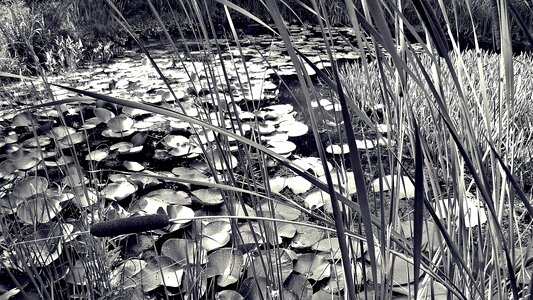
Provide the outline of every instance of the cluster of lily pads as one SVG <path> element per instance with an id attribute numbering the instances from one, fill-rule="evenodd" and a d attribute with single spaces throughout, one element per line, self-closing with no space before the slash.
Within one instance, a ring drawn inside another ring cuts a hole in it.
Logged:
<path id="1" fill-rule="evenodd" d="M 291 174 L 275 174 L 267 183 L 272 194 L 291 193 L 293 202 L 274 200 L 236 205 L 230 214 L 227 195 L 216 184 L 215 177 L 230 171 L 239 174 L 242 164 L 237 158 L 238 144 L 228 137 L 228 150 L 212 147 L 216 138 L 222 138 L 212 130 L 138 109 L 108 105 L 91 99 L 78 97 L 76 103 L 29 111 L 5 110 L 0 117 L 5 133 L 0 140 L 0 149 L 4 158 L 0 164 L 2 218 L 17 226 L 2 226 L 11 245 L 5 245 L 1 258 L 4 265 L 15 270 L 25 271 L 23 257 L 39 269 L 57 267 L 66 247 L 74 247 L 91 224 L 109 219 L 163 213 L 173 219 L 173 224 L 161 230 L 137 234 L 134 241 L 122 236 L 112 239 L 113 245 L 127 249 L 112 265 L 109 287 L 137 297 L 180 294 L 184 297 L 211 297 L 208 291 L 215 291 L 217 299 L 257 299 L 282 296 L 289 299 L 321 299 L 341 296 L 344 286 L 338 239 L 326 228 L 305 222 L 313 216 L 302 211 L 329 216 L 332 211 L 330 197 L 302 177 Z M 152 55 L 172 86 L 174 93 L 170 93 L 149 64 L 147 59 L 132 54 L 109 66 L 89 69 L 68 77 L 68 82 L 83 89 L 170 108 L 254 139 L 325 182 L 324 172 L 330 172 L 339 192 L 350 197 L 356 193 L 353 173 L 330 164 L 325 171 L 318 157 L 300 157 L 295 139 L 307 135 L 309 130 L 290 104 L 277 103 L 278 81 L 274 75 L 294 75 L 294 70 L 280 43 L 264 40 L 245 51 L 244 57 L 232 50 L 224 54 L 226 77 L 222 76 L 222 66 L 218 60 L 171 62 L 168 51 L 151 51 Z M 80 287 L 92 284 L 100 261 L 78 256 L 58 279 Z M 414 187 L 409 177 L 389 175 L 372 181 L 373 192 L 386 191 L 393 186 L 400 186 L 399 198 L 413 198 Z M 409 284 L 414 280 L 412 265 L 396 258 L 393 291 L 410 296 Z M 361 289 L 370 277 L 364 273 L 365 249 L 364 244 L 353 244 L 356 280 Z M 312 103 L 312 108 L 333 116 L 325 124 L 335 128 L 334 116 L 340 109 L 334 100 L 322 99 Z M 300 31 L 302 40 L 300 49 L 318 63 L 322 49 L 313 46 L 313 34 Z M 358 148 L 368 150 L 380 145 L 392 146 L 392 139 L 358 140 Z M 466 226 L 475 226 L 483 213 L 480 205 L 473 204 L 460 211 L 476 211 Z M 425 243 L 427 247 L 438 247 L 432 223 L 427 222 Z M 348 153 L 348 146 L 330 144 L 325 150 L 333 156 Z M 439 205 L 443 217 L 452 215 L 443 212 L 458 211 L 451 200 Z M 77 95 L 52 88 L 57 99 L 69 99 Z M 32 249 L 25 258 L 16 248 L 23 243 Z M 411 237 L 410 221 L 405 221 L 403 231 L 407 238 Z M 345 53 L 342 59 L 357 59 L 356 53 Z M 382 134 L 386 134 L 386 126 L 380 126 Z M 433 290 L 434 296 L 445 292 Z M 265 268 L 265 261 L 274 264 Z M 63 83 L 67 78 L 55 78 Z M 166 164 L 167 170 L 157 169 Z M 266 270 L 277 270 L 272 275 Z"/>

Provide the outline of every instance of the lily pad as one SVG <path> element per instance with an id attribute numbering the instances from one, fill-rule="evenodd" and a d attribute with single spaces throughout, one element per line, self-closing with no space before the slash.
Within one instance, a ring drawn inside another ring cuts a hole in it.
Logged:
<path id="1" fill-rule="evenodd" d="M 97 149 L 99 150 L 95 150 L 88 152 L 90 153 L 86 155 L 85 159 L 91 161 L 99 162 L 107 158 L 109 154 L 108 149 Z"/>
<path id="2" fill-rule="evenodd" d="M 69 135 L 76 133 L 76 130 L 73 128 L 65 126 L 59 126 L 52 128 L 50 132 L 47 134 L 51 137 L 57 140 L 61 140 Z"/>
<path id="3" fill-rule="evenodd" d="M 305 170 L 310 170 L 317 176 L 323 176 L 325 173 L 323 166 L 319 157 L 306 157 L 304 158 L 299 158 L 293 161 L 293 163 Z M 330 171 L 333 169 L 333 165 L 331 163 L 327 162 L 327 170 Z"/>
<path id="4" fill-rule="evenodd" d="M 72 202 L 78 207 L 83 208 L 88 207 L 98 202 L 98 196 L 95 190 L 91 188 L 87 188 L 82 186 L 78 186 L 71 189 L 71 193 L 72 193 L 74 197 L 73 196 Z"/>
<path id="5" fill-rule="evenodd" d="M 176 287 L 176 288 L 181 286 L 184 270 L 169 257 L 163 256 L 158 256 L 148 261 L 147 265 L 136 275 L 137 281 L 141 284 L 144 291 L 149 292 L 156 289 L 159 286 Z"/>
<path id="6" fill-rule="evenodd" d="M 304 276 L 297 274 L 292 274 L 284 281 L 283 285 L 284 289 L 290 291 L 296 295 L 296 299 L 305 300 L 310 300 L 312 296 L 313 292 L 313 288 L 308 280 Z"/>
<path id="7" fill-rule="evenodd" d="M 201 230 L 201 246 L 208 251 L 214 250 L 222 247 L 228 243 L 230 239 L 231 227 L 230 223 L 225 221 L 213 221 L 204 226 Z"/>
<path id="8" fill-rule="evenodd" d="M 339 155 L 344 154 L 348 154 L 350 151 L 348 144 L 336 145 L 338 144 L 333 144 L 326 147 L 325 151 L 330 154 L 334 154 Z"/>
<path id="9" fill-rule="evenodd" d="M 277 131 L 284 132 L 286 132 L 289 137 L 298 137 L 304 135 L 309 131 L 309 127 L 305 124 L 301 122 L 295 121 L 285 121 L 280 123 L 278 129 L 277 127 Z"/>
<path id="10" fill-rule="evenodd" d="M 230 169 L 234 169 L 238 164 L 238 162 L 237 158 L 230 153 L 226 151 L 219 150 L 215 150 L 213 151 L 209 151 L 206 155 L 209 161 L 213 162 L 214 168 L 218 171 L 223 171 L 228 169 L 228 166 L 227 166 L 223 157 L 228 161 Z"/>
<path id="11" fill-rule="evenodd" d="M 124 160 L 123 165 L 126 169 L 130 171 L 137 172 L 144 170 L 144 166 L 137 162 L 131 161 L 125 161 Z"/>
<path id="12" fill-rule="evenodd" d="M 161 254 L 167 256 L 171 258 L 180 266 L 188 266 L 198 264 L 203 264 L 207 262 L 207 251 L 199 246 L 192 240 L 184 239 L 171 238 L 164 242 L 161 248 Z"/>
<path id="13" fill-rule="evenodd" d="M 103 108 L 95 108 L 93 111 L 96 117 L 100 122 L 105 123 L 110 122 L 108 121 L 115 117 L 115 114 L 107 109 Z"/>
<path id="14" fill-rule="evenodd" d="M 138 283 L 133 280 L 133 277 L 139 273 L 145 268 L 148 263 L 144 260 L 135 258 L 131 258 L 124 261 L 116 268 L 113 271 L 111 277 L 111 285 L 114 287 L 118 287 L 120 286 L 124 288 L 129 288 L 137 285 Z"/>
<path id="15" fill-rule="evenodd" d="M 183 144 L 190 145 L 190 142 L 188 138 L 184 136 L 178 135 L 168 135 L 163 139 L 162 143 L 166 146 L 172 148 L 178 148 L 182 146 Z"/>
<path id="16" fill-rule="evenodd" d="M 109 184 L 101 191 L 102 195 L 107 199 L 118 201 L 122 200 L 128 197 L 137 191 L 137 186 L 127 181 L 122 181 Z"/>
<path id="17" fill-rule="evenodd" d="M 398 194 L 399 199 L 409 198 L 413 198 L 415 194 L 415 189 L 414 185 L 408 176 L 400 176 L 398 181 L 397 175 L 386 175 L 381 178 L 382 192 L 388 191 L 394 186 L 395 188 L 399 188 L 399 196 Z M 372 184 L 373 190 L 376 193 L 380 191 L 380 178 L 374 180 Z"/>
<path id="18" fill-rule="evenodd" d="M 206 268 L 207 279 L 218 275 L 217 284 L 222 287 L 225 287 L 238 281 L 244 264 L 244 260 L 242 252 L 238 249 L 224 248 L 215 251 L 208 256 L 208 260 Z"/>
<path id="19" fill-rule="evenodd" d="M 253 258 L 248 267 L 247 277 L 251 277 L 255 278 L 268 276 L 268 274 L 272 274 L 269 272 L 275 270 L 274 275 L 277 281 L 279 275 L 282 282 L 286 280 L 293 271 L 293 261 L 289 254 L 283 249 L 277 249 L 275 250 L 261 250 L 259 255 L 263 256 L 261 257 L 257 256 Z M 267 268 L 265 271 L 265 267 L 260 261 L 270 262 L 266 267 Z"/>
<path id="20" fill-rule="evenodd" d="M 29 127 L 38 125 L 38 121 L 36 116 L 30 112 L 29 111 L 25 111 L 18 114 L 13 117 L 12 122 L 12 126 L 16 126 L 14 127 L 20 126 L 24 126 Z"/>
<path id="21" fill-rule="evenodd" d="M 306 207 L 312 210 L 315 210 L 320 208 L 329 203 L 330 205 L 331 201 L 331 198 L 329 194 L 321 190 L 317 190 L 312 192 L 305 197 L 304 202 Z"/>
<path id="22" fill-rule="evenodd" d="M 302 194 L 306 192 L 312 187 L 312 183 L 305 179 L 301 176 L 294 176 L 296 177 L 291 177 L 286 179 L 286 184 L 293 193 L 298 194 Z"/>
<path id="23" fill-rule="evenodd" d="M 222 195 L 219 189 L 217 188 L 209 188 L 207 189 L 201 189 L 193 191 L 192 194 L 196 197 L 195 201 L 203 205 L 217 205 L 222 204 L 224 200 Z"/>
<path id="24" fill-rule="evenodd" d="M 297 149 L 297 147 L 293 142 L 287 141 L 268 141 L 269 149 L 274 152 L 282 155 L 284 154 L 288 154 Z"/>
<path id="25" fill-rule="evenodd" d="M 191 221 L 191 217 L 192 219 L 195 215 L 195 212 L 190 208 L 186 206 L 182 205 L 170 205 L 168 206 L 167 207 L 167 213 L 170 219 L 180 219 L 178 220 L 174 220 L 169 230 L 171 232 L 179 229 Z"/>
<path id="26" fill-rule="evenodd" d="M 18 205 L 17 211 L 17 215 L 21 221 L 27 224 L 35 225 L 38 223 L 46 223 L 52 220 L 62 209 L 62 208 L 59 202 L 60 201 L 48 199 L 44 197 L 35 197 L 37 198 L 28 199 Z"/>
<path id="27" fill-rule="evenodd" d="M 469 194 L 463 198 L 462 205 L 462 215 L 459 205 L 458 200 L 454 198 L 445 199 L 437 200 L 436 205 L 437 206 L 435 210 L 437 216 L 444 219 L 448 217 L 452 217 L 458 226 L 458 219 L 463 215 L 464 221 L 464 226 L 468 228 L 474 227 L 478 225 L 483 224 L 487 222 L 487 218 L 484 206 L 474 195 Z"/>
<path id="28" fill-rule="evenodd" d="M 224 291 L 217 292 L 215 295 L 215 299 L 220 300 L 244 300 L 244 297 L 240 294 L 237 292 L 233 290 L 222 290 Z"/>
<path id="29" fill-rule="evenodd" d="M 298 249 L 309 248 L 315 244 L 319 241 L 324 237 L 324 231 L 320 229 L 308 226 L 301 225 L 296 226 L 297 232 L 291 243 L 291 247 Z"/>
<path id="30" fill-rule="evenodd" d="M 152 191 L 141 197 L 149 202 L 158 202 L 163 203 L 167 205 L 191 205 L 192 201 L 188 193 L 183 191 L 178 191 L 171 189 L 159 189 Z"/>
<path id="31" fill-rule="evenodd" d="M 299 218 L 301 214 L 300 210 L 292 206 L 290 206 L 279 201 L 272 201 L 272 203 L 265 202 L 261 204 L 261 210 L 264 216 L 268 216 L 274 218 L 282 218 L 288 220 L 293 221 Z"/>
<path id="32" fill-rule="evenodd" d="M 108 128 L 117 133 L 126 132 L 132 129 L 132 127 L 135 123 L 134 120 L 127 116 L 128 115 L 121 114 L 110 119 L 107 123 Z"/>
<path id="33" fill-rule="evenodd" d="M 38 176 L 34 177 L 28 177 L 16 183 L 13 189 L 13 194 L 18 197 L 25 199 L 27 199 L 37 194 L 41 194 L 45 192 L 48 187 L 48 181 L 45 177 Z"/>
<path id="34" fill-rule="evenodd" d="M 313 253 L 307 253 L 298 257 L 298 259 L 294 266 L 294 270 L 307 278 L 317 281 L 321 280 L 330 276 L 330 270 L 331 272 L 330 264 L 323 256 L 317 255 Z"/>

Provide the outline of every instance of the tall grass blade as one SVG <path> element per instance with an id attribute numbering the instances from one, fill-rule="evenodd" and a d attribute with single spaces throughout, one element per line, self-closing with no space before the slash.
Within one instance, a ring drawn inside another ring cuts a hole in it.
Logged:
<path id="1" fill-rule="evenodd" d="M 413 248 L 414 270 L 414 287 L 415 295 L 414 300 L 418 299 L 421 255 L 422 251 L 422 238 L 424 222 L 424 185 L 423 160 L 422 149 L 420 139 L 420 131 L 416 120 L 413 113 L 413 121 L 415 142 L 414 146 L 415 158 L 415 177 L 414 181 L 415 189 L 414 207 L 413 220 Z"/>
<path id="2" fill-rule="evenodd" d="M 361 162 L 355 140 L 355 134 L 352 125 L 347 103 L 343 90 L 335 60 L 331 49 L 331 45 L 327 42 L 326 31 L 323 25 L 322 20 L 318 19 L 319 24 L 323 35 L 323 39 L 326 45 L 326 49 L 329 59 L 332 63 L 332 70 L 336 87 L 336 92 L 339 98 L 339 102 L 341 106 L 341 110 L 342 118 L 350 151 L 349 156 L 351 162 L 356 184 L 357 201 L 361 208 L 361 212 L 360 216 L 363 221 L 364 228 L 370 261 L 374 286 L 374 290 L 377 290 L 377 264 L 376 253 L 374 245 L 374 238 L 369 201 L 368 202 L 366 185 L 364 179 L 365 178 Z M 342 220 L 340 217 L 340 208 L 336 205 L 336 201 L 332 199 L 334 211 L 338 210 L 336 218 L 337 221 Z M 315 0 L 312 2 L 316 11 L 318 11 L 318 7 Z"/>
<path id="3" fill-rule="evenodd" d="M 351 261 L 345 233 L 345 228 L 342 214 L 337 199 L 332 178 L 330 172 L 325 172 L 329 195 L 330 193 L 333 211 L 335 218 L 335 226 L 341 253 L 346 287 L 345 289 L 348 295 L 348 299 L 356 300 L 355 290 L 356 292 L 351 266 Z M 292 45 L 289 34 L 282 19 L 275 1 L 267 0 L 267 5 L 271 13 L 272 18 L 277 26 L 280 35 L 286 47 L 294 67 L 296 68 L 296 72 L 300 83 L 304 90 L 308 106 L 310 102 L 310 98 L 307 90 L 307 84 L 304 78 L 300 62 Z M 327 162 L 325 158 L 325 152 L 318 136 L 318 132 L 313 114 L 311 114 L 311 124 L 314 126 L 313 131 L 319 152 L 320 158 L 325 170 L 327 168 Z M 371 238 L 367 242 L 369 249 L 373 249 L 373 236 L 371 232 L 371 224 L 369 221 L 370 229 L 370 233 Z M 361 209 L 365 210 L 364 206 L 361 206 Z M 373 261 L 375 263 L 375 256 Z"/>

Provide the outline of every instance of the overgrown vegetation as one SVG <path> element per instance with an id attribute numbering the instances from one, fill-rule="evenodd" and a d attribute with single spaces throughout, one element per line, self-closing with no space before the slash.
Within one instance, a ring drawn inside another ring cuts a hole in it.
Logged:
<path id="1" fill-rule="evenodd" d="M 0 174 L 1 281 L 6 298 L 175 299 L 522 299 L 532 295 L 531 192 L 526 189 L 531 154 L 530 55 L 515 56 L 510 37 L 519 34 L 510 18 L 511 2 L 497 0 L 499 54 L 483 52 L 475 42 L 473 51 L 461 51 L 455 24 L 478 30 L 477 1 L 452 1 L 443 7 L 416 0 L 406 4 L 374 1 L 349 2 L 309 0 L 304 8 L 299 1 L 156 1 L 135 2 L 106 0 L 105 6 L 96 1 L 71 2 L 53 27 L 68 32 L 64 35 L 51 34 L 45 7 L 65 4 L 61 2 L 12 2 L 3 30 L 6 43 L 20 42 L 13 50 L 39 77 L 2 73 L 2 77 L 19 79 L 33 90 L 26 95 L 9 86 L 3 103 Z M 104 27 L 91 38 L 104 46 L 124 36 L 138 44 L 142 57 L 128 50 L 117 63 L 64 76 L 48 76 L 52 70 L 75 67 L 89 44 L 75 34 L 80 22 L 96 15 L 101 16 L 87 28 Z M 133 23 L 135 5 L 151 13 L 167 49 L 148 49 Z M 270 34 L 252 37 L 237 30 L 233 19 L 249 20 Z M 279 100 L 294 97 L 301 110 Z M 336 22 L 348 23 L 349 29 L 331 26 Z M 297 22 L 304 20 L 316 24 L 313 29 Z M 290 94 L 279 97 L 280 85 Z M 41 4 L 41 15 L 31 12 Z M 114 30 L 106 41 L 104 30 Z"/>

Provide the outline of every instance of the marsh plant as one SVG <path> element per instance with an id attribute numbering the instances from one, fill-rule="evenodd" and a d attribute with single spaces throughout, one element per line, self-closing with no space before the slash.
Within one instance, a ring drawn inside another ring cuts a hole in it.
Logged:
<path id="1" fill-rule="evenodd" d="M 497 1 L 501 54 L 487 54 L 477 47 L 467 52 L 460 51 L 445 5 L 430 7 L 425 1 L 412 1 L 423 35 L 403 16 L 403 2 L 377 1 L 345 2 L 342 7 L 350 22 L 348 29 L 333 28 L 328 1 L 313 0 L 296 3 L 315 16 L 316 34 L 303 24 L 291 25 L 283 17 L 290 8 L 285 1 L 259 0 L 255 9 L 271 17 L 270 25 L 231 1 L 216 0 L 216 10 L 225 12 L 225 36 L 218 35 L 212 7 L 205 1 L 158 2 L 157 8 L 149 0 L 145 3 L 166 36 L 169 51 L 148 51 L 112 0 L 107 1 L 109 12 L 138 44 L 145 58 L 121 69 L 117 66 L 95 70 L 91 80 L 58 80 L 41 75 L 39 79 L 6 74 L 21 79 L 46 92 L 44 101 L 6 108 L 2 118 L 6 134 L 2 137 L 2 265 L 8 293 L 37 298 L 152 299 L 406 299 L 521 299 L 531 295 L 531 196 L 523 190 L 531 143 L 529 98 L 529 55 L 514 56 L 509 23 L 524 21 L 503 1 Z M 187 44 L 177 18 L 178 42 L 171 37 L 157 9 L 177 16 L 185 16 L 195 39 Z M 239 34 L 231 20 L 243 17 L 270 33 L 258 41 Z M 298 93 L 299 108 L 280 102 L 280 85 Z M 473 21 L 471 1 L 451 1 L 467 11 Z M 158 214 L 169 217 L 145 220 L 138 216 Z M 96 231 L 89 231 L 96 224 L 111 224 Z"/>

